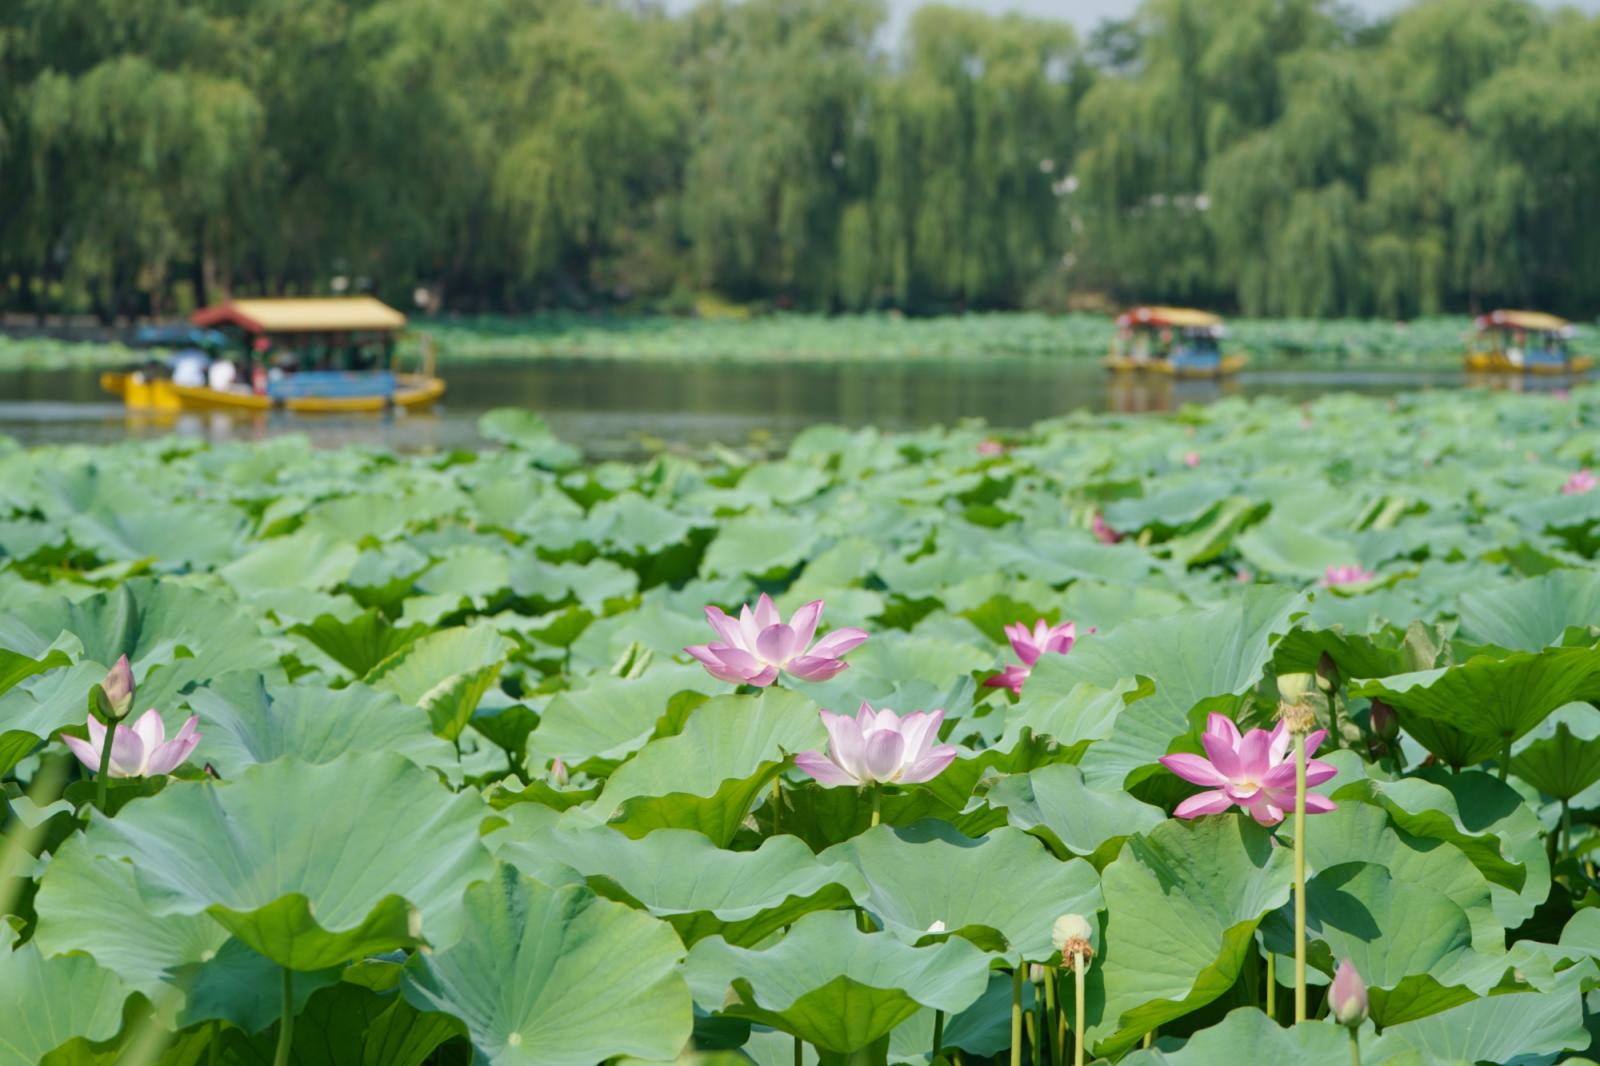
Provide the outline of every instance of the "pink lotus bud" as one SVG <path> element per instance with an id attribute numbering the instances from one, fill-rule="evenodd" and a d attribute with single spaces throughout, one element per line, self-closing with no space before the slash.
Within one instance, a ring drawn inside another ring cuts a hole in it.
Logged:
<path id="1" fill-rule="evenodd" d="M 1347 960 L 1343 960 L 1339 964 L 1329 992 L 1329 1007 L 1331 1015 L 1340 1024 L 1350 1028 L 1358 1028 L 1368 1017 L 1368 995 L 1366 986 L 1353 965 Z"/>
<path id="2" fill-rule="evenodd" d="M 1183 457 L 1183 461 L 1186 466 L 1190 468 L 1197 468 L 1200 464 L 1201 458 L 1198 452 L 1194 451 L 1187 451 Z"/>
<path id="3" fill-rule="evenodd" d="M 1370 707 L 1369 724 L 1374 735 L 1387 742 L 1392 742 L 1398 737 L 1399 729 L 1397 714 L 1391 706 L 1380 700 L 1373 700 Z"/>
<path id="4" fill-rule="evenodd" d="M 996 457 L 1004 454 L 1006 450 L 1005 443 L 988 437 L 977 444 L 977 451 L 980 456 L 985 458 Z"/>
<path id="5" fill-rule="evenodd" d="M 550 779 L 552 784 L 559 788 L 565 787 L 568 782 L 569 776 L 568 770 L 561 758 L 557 757 L 552 761 L 550 769 Z"/>
<path id="6" fill-rule="evenodd" d="M 1337 665 L 1328 652 L 1324 651 L 1319 657 L 1315 670 L 1319 687 L 1328 692 L 1336 690 L 1339 685 L 1340 675 Z"/>
<path id="7" fill-rule="evenodd" d="M 1562 486 L 1561 493 L 1568 495 L 1582 494 L 1593 490 L 1599 482 L 1594 474 L 1589 469 L 1584 468 L 1571 475 Z"/>
<path id="8" fill-rule="evenodd" d="M 100 708 L 109 720 L 116 721 L 126 717 L 132 707 L 135 688 L 131 667 L 126 655 L 122 655 L 108 672 L 100 686 L 105 699 Z"/>

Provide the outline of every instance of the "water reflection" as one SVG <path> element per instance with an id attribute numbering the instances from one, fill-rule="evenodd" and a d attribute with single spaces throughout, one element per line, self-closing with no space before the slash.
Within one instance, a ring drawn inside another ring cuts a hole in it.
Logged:
<path id="1" fill-rule="evenodd" d="M 287 432 L 305 433 L 319 446 L 366 444 L 414 452 L 480 446 L 474 422 L 488 408 L 511 405 L 539 411 L 559 434 L 597 457 L 638 455 L 664 445 L 703 446 L 712 442 L 779 447 L 801 429 L 820 422 L 908 429 L 978 417 L 997 427 L 1016 427 L 1083 408 L 1133 413 L 1170 411 L 1235 395 L 1279 395 L 1298 402 L 1335 390 L 1385 393 L 1473 384 L 1518 391 L 1559 390 L 1568 380 L 1481 375 L 1469 382 L 1460 371 L 1248 371 L 1225 381 L 1104 372 L 1095 362 L 985 359 L 942 362 L 728 364 L 627 362 L 589 359 L 449 367 L 447 401 L 433 413 L 326 417 L 186 413 L 164 416 L 130 414 L 99 391 L 94 371 L 27 371 L 0 375 L 0 432 L 28 444 L 111 441 L 178 435 L 213 440 L 256 440 Z"/>

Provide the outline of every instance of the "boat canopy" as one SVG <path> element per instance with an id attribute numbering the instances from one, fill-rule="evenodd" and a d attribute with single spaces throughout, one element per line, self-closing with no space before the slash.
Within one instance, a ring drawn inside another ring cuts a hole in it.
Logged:
<path id="1" fill-rule="evenodd" d="M 393 332 L 405 328 L 405 315 L 370 296 L 327 298 L 267 298 L 235 300 L 197 310 L 190 317 L 195 326 L 207 327 L 231 325 L 253 334 L 299 334 L 365 332 Z"/>
<path id="2" fill-rule="evenodd" d="M 1221 327 L 1223 320 L 1217 315 L 1194 309 L 1159 306 L 1141 306 L 1126 312 L 1116 319 L 1118 327 L 1126 328 L 1136 326 L 1169 327 L 1204 329 Z"/>
<path id="3" fill-rule="evenodd" d="M 1514 310 L 1496 310 L 1476 318 L 1475 325 L 1481 330 L 1500 328 L 1512 328 L 1535 332 L 1563 332 L 1570 328 L 1570 322 L 1557 316 L 1542 312 Z"/>

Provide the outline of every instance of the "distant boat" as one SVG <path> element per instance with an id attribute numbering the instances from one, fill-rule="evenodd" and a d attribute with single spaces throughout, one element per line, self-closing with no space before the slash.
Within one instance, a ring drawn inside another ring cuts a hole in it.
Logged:
<path id="1" fill-rule="evenodd" d="M 1538 311 L 1496 310 L 1478 317 L 1474 324 L 1476 329 L 1464 361 L 1468 371 L 1498 373 L 1560 375 L 1585 372 L 1595 364 L 1592 356 L 1572 354 L 1569 342 L 1575 330 L 1571 323 L 1557 316 Z"/>
<path id="2" fill-rule="evenodd" d="M 153 363 L 141 369 L 101 375 L 102 388 L 122 397 L 128 408 L 149 411 L 218 410 L 253 412 L 284 410 L 312 414 L 368 413 L 429 407 L 445 393 L 445 383 L 434 374 L 431 347 L 425 346 L 425 365 L 419 373 L 399 373 L 394 366 L 395 339 L 406 324 L 405 315 L 372 297 L 240 299 L 198 310 L 190 317 L 195 330 L 169 330 L 178 349 L 166 363 Z M 222 345 L 185 344 L 188 337 L 202 333 L 226 338 Z"/>
<path id="3" fill-rule="evenodd" d="M 1223 321 L 1219 316 L 1195 309 L 1158 306 L 1140 306 L 1117 317 L 1118 332 L 1103 365 L 1114 371 L 1146 371 L 1182 377 L 1219 377 L 1234 373 L 1248 361 L 1244 354 L 1223 354 L 1219 343 L 1225 332 Z"/>

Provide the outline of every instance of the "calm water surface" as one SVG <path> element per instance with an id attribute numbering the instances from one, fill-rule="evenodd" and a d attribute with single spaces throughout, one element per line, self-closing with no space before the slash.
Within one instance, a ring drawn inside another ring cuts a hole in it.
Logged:
<path id="1" fill-rule="evenodd" d="M 804 427 L 822 422 L 906 430 L 978 417 L 996 427 L 1017 427 L 1076 410 L 1163 411 L 1234 395 L 1276 395 L 1300 401 L 1338 390 L 1381 394 L 1464 385 L 1459 371 L 1248 371 L 1225 383 L 1108 375 L 1094 362 L 984 361 L 886 364 L 787 363 L 773 365 L 636 363 L 590 360 L 454 366 L 445 371 L 450 393 L 435 412 L 417 415 L 331 417 L 188 414 L 158 417 L 131 415 L 99 390 L 96 371 L 25 371 L 0 374 L 0 432 L 25 444 L 100 443 L 177 434 L 216 440 L 255 439 L 285 432 L 306 433 L 317 445 L 374 444 L 409 451 L 480 447 L 476 418 L 494 406 L 520 406 L 543 414 L 557 434 L 598 458 L 636 456 L 666 445 L 699 447 L 712 443 L 781 445 Z M 1560 388 L 1561 380 L 1537 380 L 1522 388 Z"/>

